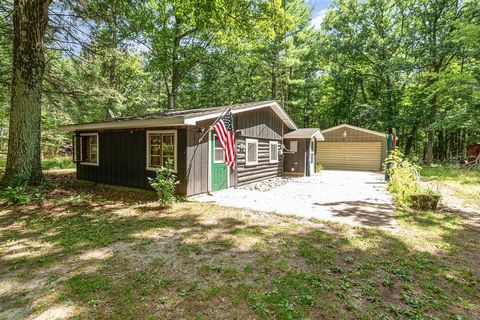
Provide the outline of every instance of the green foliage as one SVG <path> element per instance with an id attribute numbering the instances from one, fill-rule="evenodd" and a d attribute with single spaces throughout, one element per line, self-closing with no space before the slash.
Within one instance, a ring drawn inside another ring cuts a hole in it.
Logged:
<path id="1" fill-rule="evenodd" d="M 401 204 L 411 204 L 411 195 L 419 191 L 420 188 L 419 183 L 419 172 L 418 174 L 419 167 L 406 160 L 403 155 L 398 149 L 389 155 L 386 160 L 385 163 L 387 169 L 387 173 L 389 177 L 388 184 L 388 189 L 392 194 L 396 201 Z"/>
<path id="2" fill-rule="evenodd" d="M 336 1 L 332 3 L 321 25 L 312 27 L 312 9 L 308 1 L 298 0 L 220 1 L 195 1 L 152 0 L 147 2 L 94 0 L 79 2 L 62 2 L 52 9 L 52 30 L 47 43 L 42 105 L 42 153 L 49 156 L 59 154 L 70 141 L 55 129 L 66 123 L 102 120 L 109 108 L 118 116 L 130 116 L 166 110 L 168 95 L 175 95 L 178 109 L 215 106 L 229 103 L 277 99 L 299 126 L 327 128 L 340 123 L 349 123 L 384 132 L 396 129 L 406 155 L 423 161 L 427 133 L 433 130 L 433 151 L 438 161 L 464 157 L 465 144 L 477 141 L 480 134 L 480 97 L 479 40 L 480 28 L 477 2 L 472 0 L 431 2 L 413 0 L 397 1 Z M 0 27 L 5 40 L 0 45 L 0 143 L 0 151 L 5 152 L 8 128 L 13 38 L 11 4 L 0 5 Z M 74 14 L 67 16 L 53 12 L 63 10 Z"/>
<path id="3" fill-rule="evenodd" d="M 27 204 L 33 202 L 40 203 L 44 201 L 45 197 L 43 189 L 41 187 L 29 188 L 24 186 L 20 186 L 8 186 L 3 189 L 0 193 L 0 198 L 2 198 L 5 204 L 16 205 L 20 205 Z"/>
<path id="4" fill-rule="evenodd" d="M 53 158 L 47 158 L 42 160 L 42 167 L 44 170 L 57 169 L 70 169 L 75 168 L 75 163 L 73 162 L 71 157 L 55 157 Z"/>
<path id="5" fill-rule="evenodd" d="M 321 163 L 316 163 L 315 167 L 316 169 L 316 171 L 317 173 L 322 171 L 323 169 L 323 165 L 322 167 Z"/>
<path id="6" fill-rule="evenodd" d="M 1 197 L 4 201 L 7 204 L 20 205 L 29 203 L 31 200 L 31 198 L 24 187 L 20 186 L 7 186 L 1 193 Z"/>
<path id="7" fill-rule="evenodd" d="M 153 179 L 149 177 L 149 183 L 152 188 L 157 192 L 159 202 L 164 206 L 168 206 L 172 204 L 175 199 L 175 195 L 176 185 L 179 183 L 175 175 L 171 173 L 170 169 L 166 167 L 161 167 L 156 171 L 156 175 Z"/>

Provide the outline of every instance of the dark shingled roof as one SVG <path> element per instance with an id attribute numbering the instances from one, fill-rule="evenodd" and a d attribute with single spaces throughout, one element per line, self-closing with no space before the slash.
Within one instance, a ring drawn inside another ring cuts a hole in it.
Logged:
<path id="1" fill-rule="evenodd" d="M 105 120 L 83 123 L 80 124 L 86 124 L 103 123 L 119 121 L 136 120 L 158 119 L 167 118 L 183 117 L 187 118 L 206 115 L 222 111 L 226 109 L 229 105 L 224 105 L 224 106 L 189 109 L 177 110 L 170 110 L 142 115 L 126 117 L 121 117 Z M 248 103 L 235 104 L 231 105 L 232 110 L 240 110 L 275 102 L 275 101 L 250 102 Z"/>
<path id="2" fill-rule="evenodd" d="M 116 118 L 93 122 L 68 125 L 60 127 L 60 130 L 67 132 L 69 131 L 111 129 L 140 128 L 170 126 L 195 125 L 197 121 L 204 120 L 217 117 L 230 106 L 233 114 L 260 108 L 268 107 L 272 108 L 275 112 L 290 129 L 296 129 L 296 125 L 285 111 L 275 100 L 270 101 L 253 102 L 204 108 L 177 110 L 169 110 L 162 112 L 153 113 L 136 116 Z"/>

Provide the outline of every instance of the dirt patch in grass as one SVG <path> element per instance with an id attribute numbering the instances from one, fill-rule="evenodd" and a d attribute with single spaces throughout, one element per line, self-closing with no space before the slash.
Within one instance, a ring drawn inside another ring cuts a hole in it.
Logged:
<path id="1" fill-rule="evenodd" d="M 438 189 L 442 194 L 442 205 L 447 210 L 463 210 L 476 212 L 480 214 L 480 169 L 467 169 L 455 167 L 434 166 L 423 168 L 421 172 L 422 178 L 425 184 L 434 189 Z"/>
<path id="2" fill-rule="evenodd" d="M 436 213 L 398 212 L 401 231 L 393 233 L 376 228 L 361 228 L 317 221 L 299 220 L 294 218 L 198 203 L 181 202 L 168 209 L 161 209 L 150 193 L 92 185 L 75 181 L 72 175 L 60 171 L 48 177 L 56 181 L 57 187 L 49 191 L 43 205 L 0 208 L 0 319 L 64 318 L 165 319 L 241 319 L 264 318 L 289 319 L 367 319 L 454 318 L 476 319 L 480 317 L 480 274 L 478 263 L 480 256 L 480 232 L 477 226 L 466 224 L 466 218 L 460 215 Z"/>

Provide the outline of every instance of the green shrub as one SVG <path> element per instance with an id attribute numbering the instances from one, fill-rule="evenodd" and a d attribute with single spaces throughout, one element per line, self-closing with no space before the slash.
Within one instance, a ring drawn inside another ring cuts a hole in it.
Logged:
<path id="1" fill-rule="evenodd" d="M 386 160 L 387 175 L 389 176 L 388 184 L 388 189 L 392 194 L 397 203 L 409 205 L 411 204 L 411 195 L 418 192 L 420 188 L 419 181 L 419 172 L 418 174 L 419 167 L 406 160 L 401 152 L 397 150 L 391 153 Z"/>
<path id="2" fill-rule="evenodd" d="M 41 185 L 34 187 L 28 187 L 28 179 L 22 176 L 17 176 L 11 183 L 0 191 L 0 197 L 5 204 L 18 205 L 26 204 L 31 202 L 35 202 L 40 203 L 44 201 L 45 197 L 45 190 L 52 186 L 45 180 Z"/>
<path id="3" fill-rule="evenodd" d="M 1 198 L 6 202 L 4 203 L 17 205 L 18 204 L 26 204 L 30 202 L 31 201 L 31 197 L 29 193 L 27 191 L 25 187 L 19 186 L 7 186 L 7 187 L 3 189 L 1 193 Z"/>
<path id="4" fill-rule="evenodd" d="M 178 182 L 175 175 L 171 173 L 168 168 L 162 167 L 157 170 L 155 178 L 149 178 L 149 183 L 152 187 L 157 193 L 159 202 L 164 206 L 169 206 L 174 202 L 175 198 L 175 194 L 176 186 Z"/>
<path id="5" fill-rule="evenodd" d="M 323 170 L 323 166 L 319 163 L 316 163 L 316 167 L 315 165 L 316 171 L 317 173 L 322 171 Z"/>

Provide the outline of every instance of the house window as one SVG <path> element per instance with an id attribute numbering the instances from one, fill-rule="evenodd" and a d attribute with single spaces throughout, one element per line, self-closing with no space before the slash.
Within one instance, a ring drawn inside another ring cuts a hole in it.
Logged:
<path id="1" fill-rule="evenodd" d="M 224 161 L 224 150 L 217 136 L 215 135 L 214 154 L 214 163 L 223 163 Z"/>
<path id="2" fill-rule="evenodd" d="M 269 145 L 270 155 L 270 159 L 269 157 L 270 163 L 278 163 L 278 148 L 279 144 L 278 141 L 270 141 Z"/>
<path id="3" fill-rule="evenodd" d="M 258 140 L 252 139 L 246 139 L 246 165 L 254 165 L 258 164 Z"/>
<path id="4" fill-rule="evenodd" d="M 79 158 L 81 164 L 92 165 L 99 165 L 99 156 L 98 137 L 98 133 L 86 133 L 80 135 L 80 141 L 79 145 L 80 149 L 80 160 Z M 73 153 L 76 154 L 76 152 Z"/>
<path id="5" fill-rule="evenodd" d="M 161 167 L 168 167 L 171 171 L 176 172 L 177 168 L 176 151 L 177 140 L 176 131 L 147 131 L 147 170 L 155 170 Z"/>

